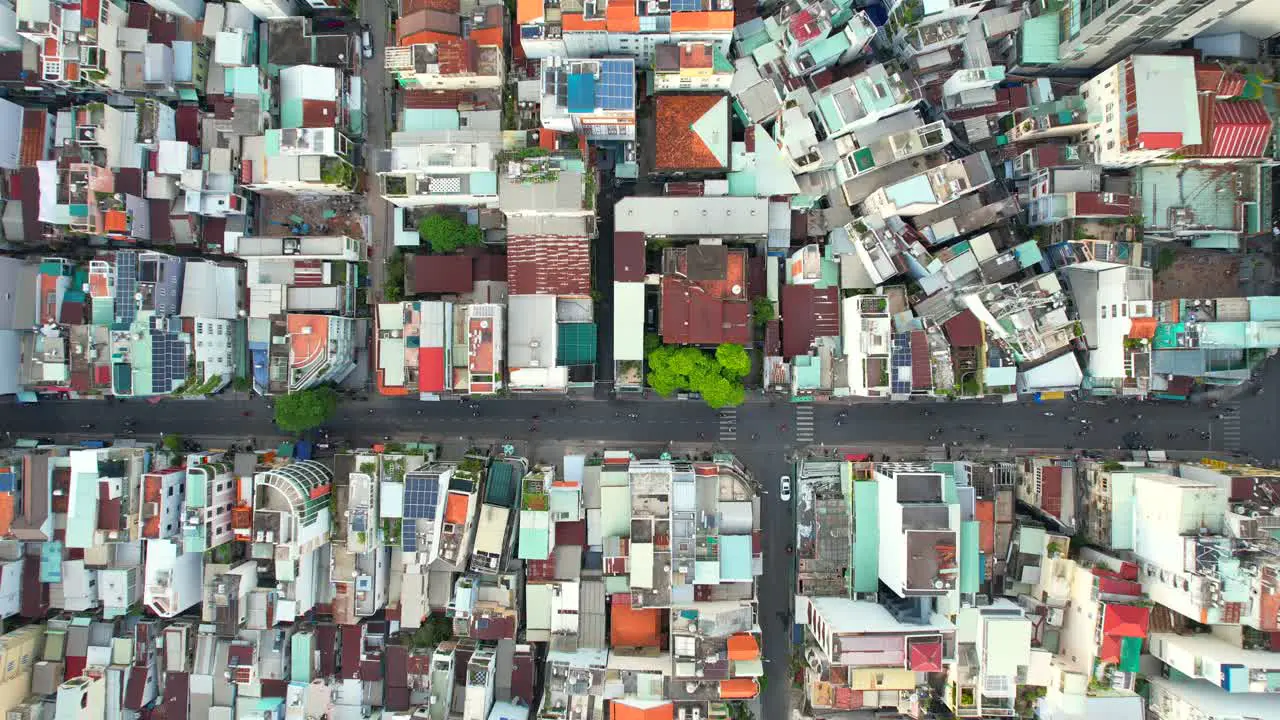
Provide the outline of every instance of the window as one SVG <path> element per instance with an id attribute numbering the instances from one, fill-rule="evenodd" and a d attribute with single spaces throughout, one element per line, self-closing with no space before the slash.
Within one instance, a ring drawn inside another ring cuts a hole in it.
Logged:
<path id="1" fill-rule="evenodd" d="M 1107 315 L 1106 306 L 1101 306 L 1100 309 L 1100 316 L 1102 319 L 1106 319 Z"/>
<path id="2" fill-rule="evenodd" d="M 1127 305 L 1120 305 L 1121 315 L 1123 317 L 1127 317 Z"/>
<path id="3" fill-rule="evenodd" d="M 174 487 L 170 485 L 167 489 L 167 496 L 172 497 L 174 493 Z"/>

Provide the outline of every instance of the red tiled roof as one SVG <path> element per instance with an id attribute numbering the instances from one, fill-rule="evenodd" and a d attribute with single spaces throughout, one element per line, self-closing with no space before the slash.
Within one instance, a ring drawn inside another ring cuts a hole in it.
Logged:
<path id="1" fill-rule="evenodd" d="M 1233 158 L 1238 157 L 1248 158 L 1261 157 L 1269 144 L 1273 126 L 1273 121 L 1262 102 L 1257 100 L 1220 100 L 1209 94 L 1200 94 L 1199 105 L 1202 128 L 1202 143 L 1184 147 L 1180 152 L 1187 157 Z"/>
<path id="2" fill-rule="evenodd" d="M 1207 93 L 1223 98 L 1237 97 L 1243 92 L 1247 84 L 1245 76 L 1238 72 L 1226 70 L 1220 66 L 1202 62 L 1196 64 L 1195 74 L 1197 91 L 1201 93 Z"/>
<path id="3" fill-rule="evenodd" d="M 977 347 L 981 345 L 982 339 L 982 330 L 981 323 L 972 312 L 967 309 L 943 323 L 944 332 L 953 347 Z"/>
<path id="4" fill-rule="evenodd" d="M 456 40 L 449 42 L 442 42 L 437 44 L 437 57 L 441 75 L 452 75 L 472 72 L 477 67 L 479 49 L 475 41 L 463 40 Z"/>
<path id="5" fill-rule="evenodd" d="M 657 137 L 655 167 L 660 170 L 712 170 L 724 167 L 712 151 L 694 131 L 692 126 L 726 96 L 715 94 L 682 94 L 661 95 L 657 96 L 656 121 L 656 133 Z M 725 132 L 730 131 L 726 122 Z"/>
<path id="6" fill-rule="evenodd" d="M 1103 634 L 1111 636 L 1143 638 L 1147 637 L 1150 615 L 1150 609 L 1143 606 L 1107 603 L 1104 608 Z"/>
<path id="7" fill-rule="evenodd" d="M 468 292 L 473 288 L 473 258 L 463 255 L 415 255 L 412 259 L 411 273 L 414 293 L 439 294 L 458 294 Z"/>
<path id="8" fill-rule="evenodd" d="M 36 162 L 44 159 L 47 111 L 43 109 L 36 109 L 28 108 L 24 112 L 19 164 L 23 167 L 33 167 Z"/>
<path id="9" fill-rule="evenodd" d="M 1132 196 L 1126 194 L 1095 192 L 1076 192 L 1075 197 L 1075 209 L 1076 215 L 1081 217 L 1094 216 L 1112 216 L 1121 217 L 1131 215 L 1134 207 Z"/>
<path id="10" fill-rule="evenodd" d="M 645 235 L 641 232 L 619 232 L 614 234 L 614 280 L 618 282 L 638 282 L 643 281 L 645 273 Z"/>
<path id="11" fill-rule="evenodd" d="M 926 334 L 922 331 L 913 331 L 910 335 L 912 382 L 913 389 L 925 390 L 932 387 L 931 355 Z"/>
<path id="12" fill-rule="evenodd" d="M 1047 513 L 1055 517 L 1061 517 L 1062 493 L 1062 468 L 1057 465 L 1049 465 L 1041 468 L 1041 489 L 1039 505 Z"/>
<path id="13" fill-rule="evenodd" d="M 939 672 L 943 671 L 942 660 L 942 647 L 940 642 L 912 642 L 909 646 L 909 668 L 916 672 Z"/>
<path id="14" fill-rule="evenodd" d="M 590 280 L 591 276 L 589 242 L 586 237 L 544 236 L 516 236 L 508 238 L 507 255 L 507 269 L 509 290 L 513 294 L 542 294 L 587 296 L 591 292 Z"/>

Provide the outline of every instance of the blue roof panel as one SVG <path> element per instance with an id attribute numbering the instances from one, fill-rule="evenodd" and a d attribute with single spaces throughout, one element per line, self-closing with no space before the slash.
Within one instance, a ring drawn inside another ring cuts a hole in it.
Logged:
<path id="1" fill-rule="evenodd" d="M 595 79 L 593 75 L 586 73 L 569 74 L 567 87 L 568 91 L 567 98 L 567 105 L 569 113 L 591 113 L 595 108 Z"/>

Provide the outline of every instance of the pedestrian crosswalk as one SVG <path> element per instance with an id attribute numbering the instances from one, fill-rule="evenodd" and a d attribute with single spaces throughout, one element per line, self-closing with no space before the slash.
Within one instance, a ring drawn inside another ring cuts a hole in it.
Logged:
<path id="1" fill-rule="evenodd" d="M 1224 450 L 1235 452 L 1240 450 L 1241 446 L 1240 418 L 1238 410 L 1232 407 L 1222 413 L 1219 420 L 1221 429 L 1222 446 Z"/>
<path id="2" fill-rule="evenodd" d="M 795 435 L 797 442 L 802 445 L 812 444 L 814 440 L 815 429 L 814 426 L 814 409 L 812 405 L 802 404 L 796 406 Z"/>
<path id="3" fill-rule="evenodd" d="M 718 438 L 720 442 L 734 442 L 737 438 L 737 408 L 722 409 L 719 414 L 719 425 Z"/>

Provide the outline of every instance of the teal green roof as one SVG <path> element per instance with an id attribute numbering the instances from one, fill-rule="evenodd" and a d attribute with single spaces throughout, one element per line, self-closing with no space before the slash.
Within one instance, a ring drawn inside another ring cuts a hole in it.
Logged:
<path id="1" fill-rule="evenodd" d="M 496 462 L 489 468 L 483 503 L 509 508 L 513 506 L 516 495 L 516 481 L 514 468 L 509 462 Z"/>
<path id="2" fill-rule="evenodd" d="M 720 540 L 720 577 L 723 582 L 752 581 L 752 539 L 750 535 L 721 535 Z"/>
<path id="3" fill-rule="evenodd" d="M 821 364 L 818 359 L 810 356 L 796 356 L 792 363 L 792 372 L 796 387 L 801 390 L 811 390 L 821 387 Z"/>
<path id="4" fill-rule="evenodd" d="M 558 328 L 557 365 L 566 366 L 593 364 L 597 356 L 597 329 L 595 323 L 559 323 Z"/>
<path id="5" fill-rule="evenodd" d="M 1029 240 L 1015 247 L 1013 251 L 1018 261 L 1021 268 L 1028 268 L 1040 264 L 1043 258 L 1042 253 L 1036 242 Z"/>
<path id="6" fill-rule="evenodd" d="M 878 588 L 878 548 L 879 534 L 878 511 L 878 490 L 877 483 L 873 481 L 859 481 L 854 483 L 854 506 L 855 540 L 853 550 L 853 589 L 857 592 L 875 592 Z"/>
<path id="7" fill-rule="evenodd" d="M 1021 29 L 1021 62 L 1027 64 L 1048 65 L 1057 63 L 1060 59 L 1059 51 L 1060 41 L 1060 17 L 1058 12 L 1047 12 L 1023 22 Z"/>
<path id="8" fill-rule="evenodd" d="M 292 682 L 309 683 L 312 679 L 313 635 L 310 631 L 292 634 L 290 651 L 291 661 L 290 679 Z"/>
<path id="9" fill-rule="evenodd" d="M 553 488 L 549 492 L 550 503 L 549 507 L 553 517 L 557 517 L 565 515 L 577 515 L 579 511 L 578 499 L 579 495 L 575 488 Z"/>
<path id="10" fill-rule="evenodd" d="M 41 543 L 40 552 L 39 581 L 43 583 L 56 583 L 62 581 L 61 568 L 63 553 L 63 544 L 57 540 Z"/>
<path id="11" fill-rule="evenodd" d="M 850 40 L 842 33 L 836 33 L 825 38 L 812 45 L 808 49 L 812 56 L 815 66 L 823 66 L 834 62 L 846 51 L 850 48 Z"/>
<path id="12" fill-rule="evenodd" d="M 303 100 L 300 98 L 295 98 L 282 103 L 280 109 L 280 117 L 281 127 L 286 128 L 297 128 L 302 127 L 303 121 Z"/>
<path id="13" fill-rule="evenodd" d="M 498 182 L 497 173 L 493 172 L 486 171 L 473 173 L 470 177 L 470 186 L 472 195 L 497 195 Z"/>
<path id="14" fill-rule="evenodd" d="M 407 132 L 417 132 L 439 130 L 458 130 L 460 126 L 460 114 L 458 110 L 442 109 L 406 109 L 403 113 L 402 129 Z"/>
<path id="15" fill-rule="evenodd" d="M 518 558 L 528 560 L 544 560 L 548 558 L 550 553 L 550 532 L 548 528 L 533 528 L 521 526 L 519 534 L 518 551 Z"/>
<path id="16" fill-rule="evenodd" d="M 1280 297 L 1274 296 L 1256 296 L 1247 298 L 1250 312 L 1250 319 L 1253 321 L 1269 321 L 1280 320 Z"/>
<path id="17" fill-rule="evenodd" d="M 959 592 L 964 593 L 977 593 L 979 589 L 981 559 L 979 545 L 979 535 L 980 521 L 966 521 L 961 524 L 960 532 L 959 565 L 960 572 L 959 581 Z"/>
<path id="18" fill-rule="evenodd" d="M 1119 669 L 1125 672 L 1136 673 L 1140 671 L 1139 662 L 1143 642 L 1143 638 L 1139 637 L 1125 637 L 1121 639 L 1121 652 L 1120 656 Z"/>
<path id="19" fill-rule="evenodd" d="M 719 49 L 715 47 L 712 54 L 713 68 L 714 72 L 733 72 L 734 68 L 732 64 Z"/>

